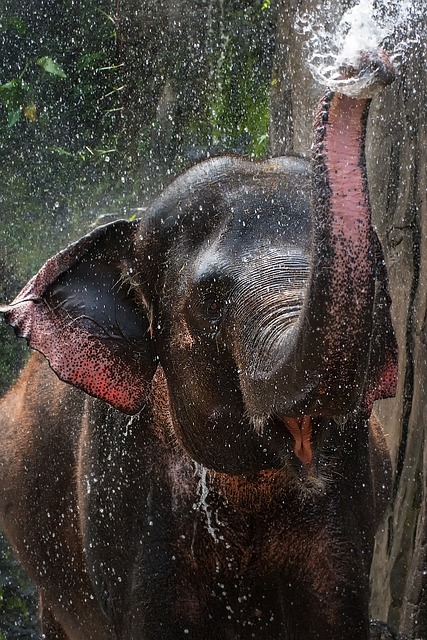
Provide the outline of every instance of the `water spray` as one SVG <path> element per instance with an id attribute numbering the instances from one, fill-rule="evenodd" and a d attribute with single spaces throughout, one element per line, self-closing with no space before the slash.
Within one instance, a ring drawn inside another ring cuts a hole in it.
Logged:
<path id="1" fill-rule="evenodd" d="M 359 69 L 363 63 L 363 57 L 366 53 L 383 49 L 387 51 L 392 64 L 396 68 L 410 46 L 422 37 L 415 27 L 421 14 L 426 9 L 416 0 L 378 0 L 360 0 L 340 16 L 336 16 L 336 7 L 329 1 L 319 3 L 315 11 L 297 16 L 296 29 L 306 37 L 306 54 L 310 71 L 317 82 L 332 89 L 342 90 L 346 70 Z M 351 82 L 348 82 L 348 95 L 351 95 Z"/>

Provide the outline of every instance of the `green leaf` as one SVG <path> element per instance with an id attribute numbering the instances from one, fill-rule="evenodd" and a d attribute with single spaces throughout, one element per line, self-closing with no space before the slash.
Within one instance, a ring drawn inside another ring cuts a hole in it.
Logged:
<path id="1" fill-rule="evenodd" d="M 14 91 L 21 87 L 21 81 L 18 79 L 14 79 L 10 81 L 1 85 L 0 86 L 0 92 L 5 93 Z"/>
<path id="2" fill-rule="evenodd" d="M 0 101 L 6 109 L 7 113 L 7 124 L 10 129 L 17 123 L 21 116 L 22 111 L 26 103 L 29 88 L 21 78 L 16 78 L 0 86 Z"/>
<path id="3" fill-rule="evenodd" d="M 77 70 L 89 70 L 96 71 L 96 65 L 98 61 L 102 59 L 104 55 L 102 51 L 97 51 L 99 52 L 89 53 L 85 54 L 80 57 L 77 62 Z"/>
<path id="4" fill-rule="evenodd" d="M 25 22 L 21 18 L 17 16 L 3 17 L 2 15 L 2 21 L 0 25 L 0 30 L 6 32 L 9 30 L 13 32 L 14 31 L 20 35 L 25 35 L 27 30 L 27 26 Z"/>
<path id="5" fill-rule="evenodd" d="M 37 59 L 37 64 L 46 72 L 51 74 L 62 78 L 66 78 L 66 75 L 62 68 L 58 63 L 48 56 L 45 56 Z"/>
<path id="6" fill-rule="evenodd" d="M 22 110 L 21 108 L 12 111 L 8 111 L 7 118 L 8 127 L 11 128 L 17 123 L 20 118 Z"/>
<path id="7" fill-rule="evenodd" d="M 63 148 L 59 147 L 52 147 L 52 150 L 60 156 L 68 157 L 72 157 L 75 155 Z"/>

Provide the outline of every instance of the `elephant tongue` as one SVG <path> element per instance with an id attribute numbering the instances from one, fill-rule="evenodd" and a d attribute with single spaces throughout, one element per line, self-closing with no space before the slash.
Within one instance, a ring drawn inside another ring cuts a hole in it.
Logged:
<path id="1" fill-rule="evenodd" d="M 313 456 L 311 441 L 312 426 L 310 416 L 304 416 L 300 418 L 284 418 L 285 424 L 295 440 L 294 452 L 304 465 L 308 465 L 312 462 Z"/>

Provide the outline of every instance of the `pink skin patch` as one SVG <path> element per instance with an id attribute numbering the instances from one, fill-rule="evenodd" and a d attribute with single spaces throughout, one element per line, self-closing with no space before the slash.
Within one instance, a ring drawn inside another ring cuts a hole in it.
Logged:
<path id="1" fill-rule="evenodd" d="M 332 220 L 332 232 L 335 239 L 335 259 L 337 267 L 331 267 L 334 274 L 331 311 L 338 309 L 345 304 L 345 292 L 351 289 L 352 283 L 357 283 L 358 295 L 353 298 L 352 318 L 342 318 L 337 311 L 335 318 L 341 318 L 342 323 L 335 321 L 333 312 L 329 326 L 336 352 L 347 353 L 357 352 L 357 341 L 363 333 L 363 324 L 368 313 L 372 297 L 367 293 L 372 289 L 373 276 L 371 212 L 365 175 L 361 163 L 361 153 L 364 142 L 364 121 L 366 108 L 369 101 L 365 99 L 356 99 L 335 93 L 331 102 L 323 151 L 328 169 L 329 185 L 331 192 L 329 203 Z M 388 358 L 374 387 L 369 388 L 366 403 L 371 410 L 374 400 L 395 395 L 397 375 L 397 353 L 392 353 Z M 346 272 L 339 266 L 346 265 Z M 350 376 L 352 363 L 349 358 Z"/>
<path id="2" fill-rule="evenodd" d="M 360 251 L 360 243 L 370 243 L 370 210 L 364 177 L 364 173 L 360 166 L 360 154 L 365 125 L 363 121 L 367 105 L 367 100 L 357 100 L 340 95 L 334 95 L 330 106 L 328 126 L 329 130 L 324 142 L 325 152 L 329 174 L 329 186 L 331 190 L 330 206 L 333 213 L 333 222 L 334 236 L 344 238 L 349 246 L 355 245 Z"/>
<path id="3" fill-rule="evenodd" d="M 329 130 L 324 143 L 324 152 L 329 174 L 329 185 L 331 192 L 329 207 L 332 228 L 335 258 L 331 268 L 334 278 L 332 283 L 329 331 L 335 349 L 334 360 L 339 359 L 336 354 L 357 353 L 366 318 L 371 312 L 374 276 L 371 246 L 372 240 L 372 233 L 370 209 L 363 171 L 360 166 L 360 156 L 364 126 L 363 121 L 366 105 L 366 100 L 356 100 L 345 96 L 335 95 L 332 100 L 329 122 L 327 126 Z M 352 318 L 339 313 L 339 308 L 346 308 L 347 299 L 352 299 Z M 357 287 L 358 294 L 348 293 Z M 355 344 L 351 344 L 353 335 Z"/>
<path id="4" fill-rule="evenodd" d="M 304 416 L 300 418 L 285 418 L 284 423 L 292 435 L 295 443 L 294 450 L 295 455 L 299 458 L 303 465 L 308 466 L 310 465 L 313 459 L 313 453 L 311 443 L 312 425 L 310 416 Z"/>
<path id="5" fill-rule="evenodd" d="M 371 412 L 375 401 L 387 398 L 395 397 L 397 390 L 398 369 L 397 352 L 393 352 L 388 357 L 380 373 L 378 381 L 369 387 L 366 396 L 365 401 L 366 411 Z"/>
<path id="6" fill-rule="evenodd" d="M 120 365 L 114 353 L 114 345 L 96 339 L 81 327 L 78 322 L 67 321 L 66 317 L 61 318 L 43 301 L 22 300 L 17 299 L 8 309 L 6 316 L 7 320 L 16 330 L 19 336 L 26 338 L 30 347 L 39 351 L 46 356 L 51 367 L 63 381 L 70 383 L 93 396 L 103 399 L 116 408 L 128 414 L 133 414 L 139 411 L 145 402 L 148 384 L 140 369 L 137 354 L 128 353 L 126 358 L 120 357 Z"/>

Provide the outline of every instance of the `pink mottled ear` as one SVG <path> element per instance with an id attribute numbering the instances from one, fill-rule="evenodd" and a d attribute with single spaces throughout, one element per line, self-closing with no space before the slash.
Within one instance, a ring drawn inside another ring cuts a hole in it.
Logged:
<path id="1" fill-rule="evenodd" d="M 97 229 L 48 260 L 11 304 L 0 309 L 19 337 L 25 337 L 29 345 L 46 356 L 52 368 L 61 379 L 112 405 L 125 413 L 136 413 L 143 407 L 156 365 L 156 359 L 149 331 L 146 311 L 136 297 L 125 264 L 132 264 L 132 252 L 137 223 L 122 220 Z"/>

